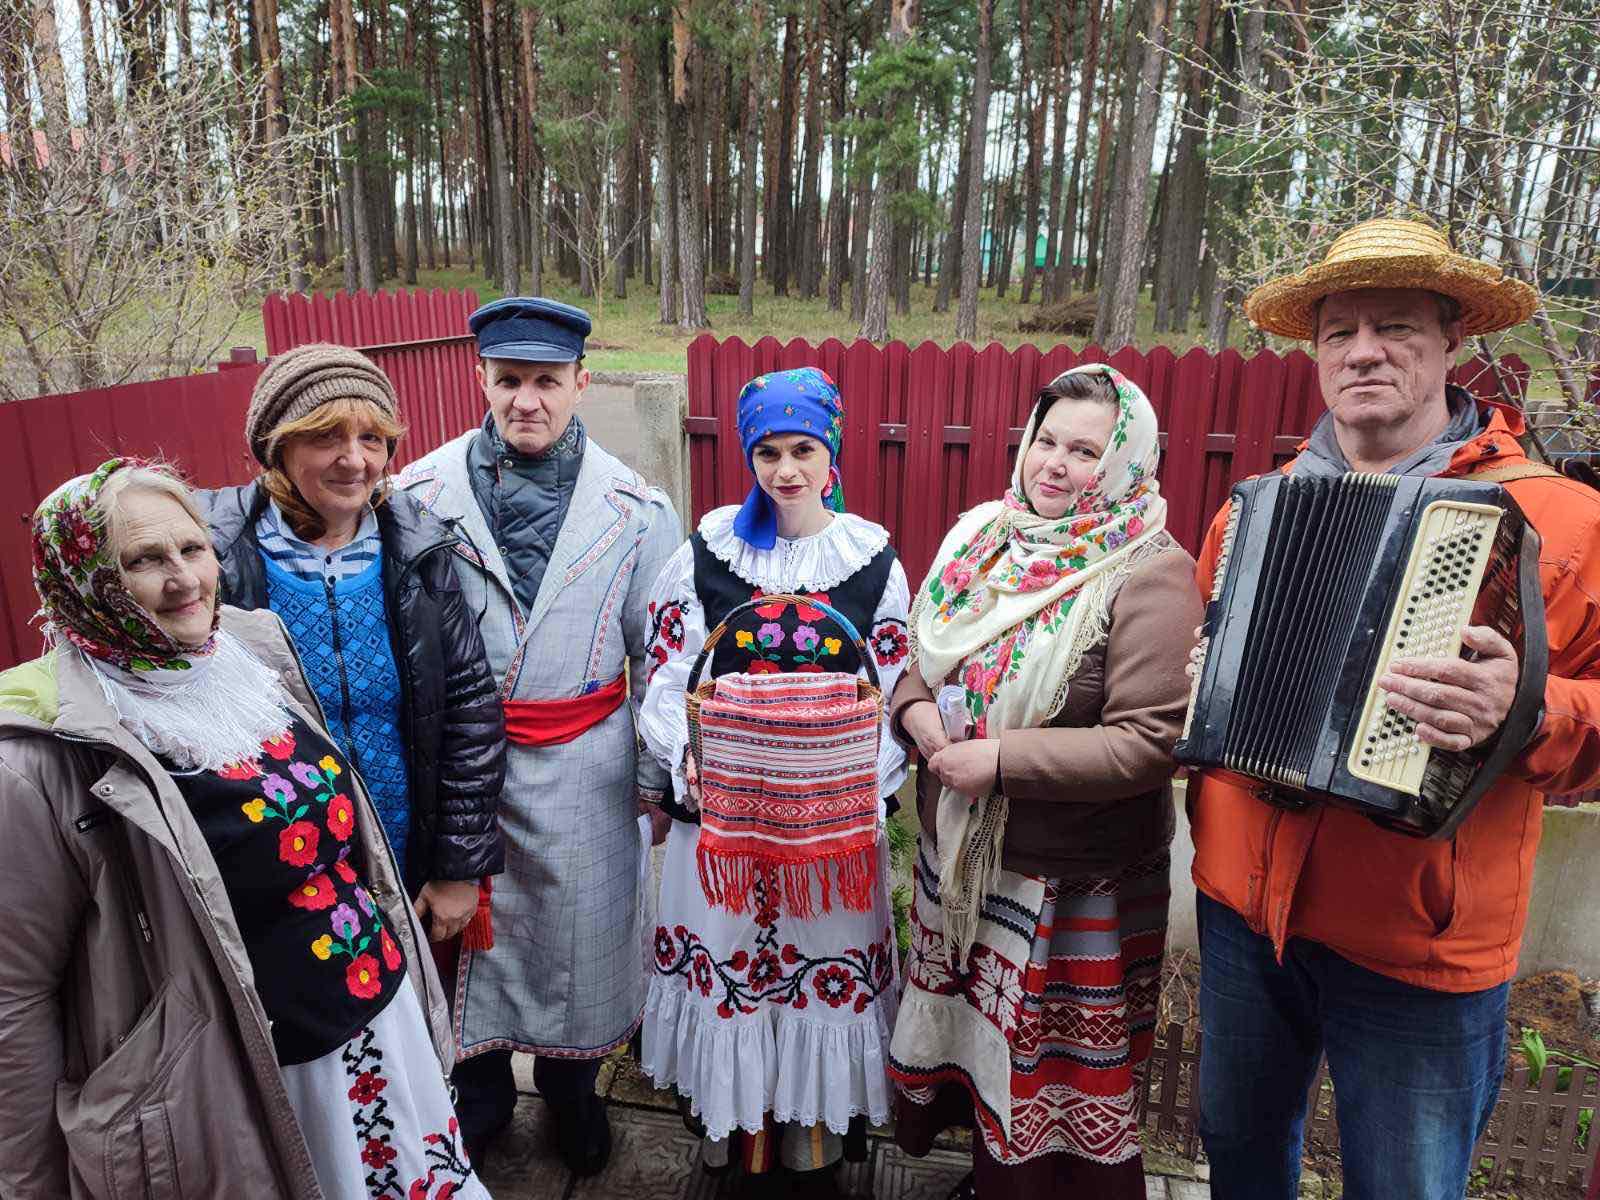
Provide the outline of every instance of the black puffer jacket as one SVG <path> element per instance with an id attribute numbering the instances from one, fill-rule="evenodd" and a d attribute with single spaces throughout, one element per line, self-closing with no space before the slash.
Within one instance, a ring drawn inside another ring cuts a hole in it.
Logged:
<path id="1" fill-rule="evenodd" d="M 504 850 L 496 813 L 505 777 L 506 748 L 503 714 L 473 612 L 466 605 L 449 557 L 455 537 L 406 493 L 394 493 L 377 511 L 383 550 L 383 586 L 402 691 L 402 719 L 410 774 L 411 812 L 405 882 L 413 895 L 429 880 L 469 880 L 504 870 Z M 258 484 L 196 494 L 210 524 L 222 571 L 222 601 L 246 609 L 268 608 L 267 584 L 255 527 L 269 500 Z"/>

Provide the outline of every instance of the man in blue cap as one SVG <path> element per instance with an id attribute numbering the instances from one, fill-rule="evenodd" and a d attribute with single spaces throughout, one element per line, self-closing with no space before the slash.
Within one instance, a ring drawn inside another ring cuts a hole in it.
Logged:
<path id="1" fill-rule="evenodd" d="M 399 482 L 458 533 L 462 586 L 480 627 L 506 712 L 509 754 L 500 814 L 507 856 L 505 873 L 494 880 L 492 950 L 463 949 L 455 966 L 458 1110 L 469 1153 L 481 1151 L 509 1123 L 516 1100 L 511 1051 L 535 1054 L 534 1083 L 550 1105 L 562 1158 L 580 1176 L 601 1170 L 610 1152 L 610 1131 L 594 1086 L 601 1060 L 639 1027 L 645 987 L 640 917 L 641 801 L 658 801 L 668 779 L 653 759 L 637 754 L 634 705 L 644 690 L 643 657 L 649 641 L 648 590 L 681 540 L 679 521 L 666 496 L 590 439 L 575 411 L 591 378 L 582 361 L 591 318 L 583 310 L 548 299 L 515 297 L 481 306 L 469 319 L 479 350 L 478 377 L 490 409 L 482 425 L 417 461 Z"/>

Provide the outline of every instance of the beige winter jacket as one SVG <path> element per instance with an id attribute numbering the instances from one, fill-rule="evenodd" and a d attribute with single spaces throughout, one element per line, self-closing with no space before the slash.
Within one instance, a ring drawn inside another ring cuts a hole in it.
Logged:
<path id="1" fill-rule="evenodd" d="M 0 817 L 5 859 L 0 875 L 0 1195 L 9 1200 L 191 1200 L 230 1197 L 322 1200 L 304 1140 L 289 1104 L 249 962 L 214 860 L 179 791 L 154 758 L 117 720 L 90 668 L 76 652 L 60 651 L 0 675 Z M 399 936 L 444 1071 L 453 1057 L 445 1003 L 424 937 L 401 888 L 377 815 L 358 780 L 357 797 L 369 888 Z M 321 713 L 276 615 L 223 608 L 223 624 L 281 674 L 302 717 L 321 724 Z"/>

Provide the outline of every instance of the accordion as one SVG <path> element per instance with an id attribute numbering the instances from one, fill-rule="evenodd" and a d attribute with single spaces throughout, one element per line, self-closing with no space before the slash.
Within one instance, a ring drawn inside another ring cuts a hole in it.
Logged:
<path id="1" fill-rule="evenodd" d="M 1185 727 L 1174 753 L 1180 765 L 1220 767 L 1263 782 L 1258 796 L 1296 810 L 1321 801 L 1354 809 L 1389 828 L 1420 836 L 1448 838 L 1536 730 L 1549 658 L 1538 570 L 1539 537 L 1508 493 L 1496 483 L 1353 473 L 1329 478 L 1262 477 L 1236 485 L 1205 619 Z M 1377 683 L 1395 658 L 1456 656 L 1466 624 L 1491 626 L 1517 647 L 1520 668 L 1516 697 L 1504 725 L 1487 741 L 1462 753 L 1439 750 L 1419 741 L 1413 721 L 1388 707 Z"/>

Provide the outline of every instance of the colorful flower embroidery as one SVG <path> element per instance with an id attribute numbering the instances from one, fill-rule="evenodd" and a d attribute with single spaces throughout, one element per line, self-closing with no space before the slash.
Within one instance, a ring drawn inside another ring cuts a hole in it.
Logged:
<path id="1" fill-rule="evenodd" d="M 346 884 L 355 883 L 358 877 L 356 873 L 349 865 L 345 858 L 341 857 L 334 864 L 334 873 Z"/>
<path id="2" fill-rule="evenodd" d="M 348 840 L 354 830 L 354 813 L 350 798 L 342 793 L 333 798 L 328 806 L 327 821 L 329 830 L 335 838 L 342 842 Z"/>
<path id="3" fill-rule="evenodd" d="M 296 907 L 311 911 L 319 911 L 327 908 L 335 902 L 336 894 L 332 883 L 326 874 L 319 873 L 291 892 L 289 902 Z"/>
<path id="4" fill-rule="evenodd" d="M 279 855 L 283 861 L 293 866 L 307 866 L 315 861 L 319 834 L 317 827 L 309 822 L 301 820 L 294 822 L 281 832 L 279 838 Z"/>
<path id="5" fill-rule="evenodd" d="M 350 941 L 361 931 L 361 923 L 356 911 L 347 904 L 340 904 L 329 917 L 334 936 L 346 942 Z"/>
<path id="6" fill-rule="evenodd" d="M 264 821 L 266 805 L 264 800 L 256 799 L 241 805 L 241 810 L 252 823 L 258 824 Z"/>
<path id="7" fill-rule="evenodd" d="M 220 778 L 232 781 L 238 781 L 250 779 L 262 775 L 262 769 L 258 759 L 250 759 L 227 765 L 216 772 Z"/>
<path id="8" fill-rule="evenodd" d="M 385 968 L 391 971 L 399 969 L 403 961 L 401 951 L 387 929 L 380 929 L 380 950 Z"/>
<path id="9" fill-rule="evenodd" d="M 874 659 L 880 667 L 893 667 L 904 661 L 909 652 L 909 639 L 906 627 L 902 621 L 892 618 L 879 622 L 872 632 L 870 642 Z"/>
<path id="10" fill-rule="evenodd" d="M 831 965 L 813 974 L 812 985 L 818 996 L 832 1007 L 836 1008 L 848 1002 L 856 991 L 856 982 L 848 972 L 838 965 Z"/>
<path id="11" fill-rule="evenodd" d="M 378 995 L 382 989 L 379 965 L 376 959 L 370 954 L 361 954 L 350 963 L 346 972 L 346 987 L 352 995 L 362 999 L 370 999 Z"/>
<path id="12" fill-rule="evenodd" d="M 311 945 L 312 954 L 321 961 L 328 961 L 332 953 L 333 940 L 330 935 L 324 934 L 313 941 Z"/>
<path id="13" fill-rule="evenodd" d="M 263 743 L 262 751 L 277 761 L 285 761 L 291 757 L 295 748 L 295 741 L 292 730 L 285 730 L 282 734 Z"/>
<path id="14" fill-rule="evenodd" d="M 782 940 L 780 915 L 767 901 L 768 883 L 758 878 L 754 890 L 757 933 L 753 955 L 741 949 L 722 962 L 715 961 L 701 939 L 681 924 L 671 930 L 659 925 L 655 934 L 656 971 L 665 976 L 682 975 L 686 988 L 717 999 L 716 1011 L 721 1018 L 756 1013 L 764 1001 L 804 1010 L 814 996 L 836 1008 L 849 1003 L 860 1014 L 893 987 L 893 968 L 889 950 L 894 946 L 892 929 L 885 927 L 882 940 L 832 956 L 807 959 L 794 943 Z"/>

